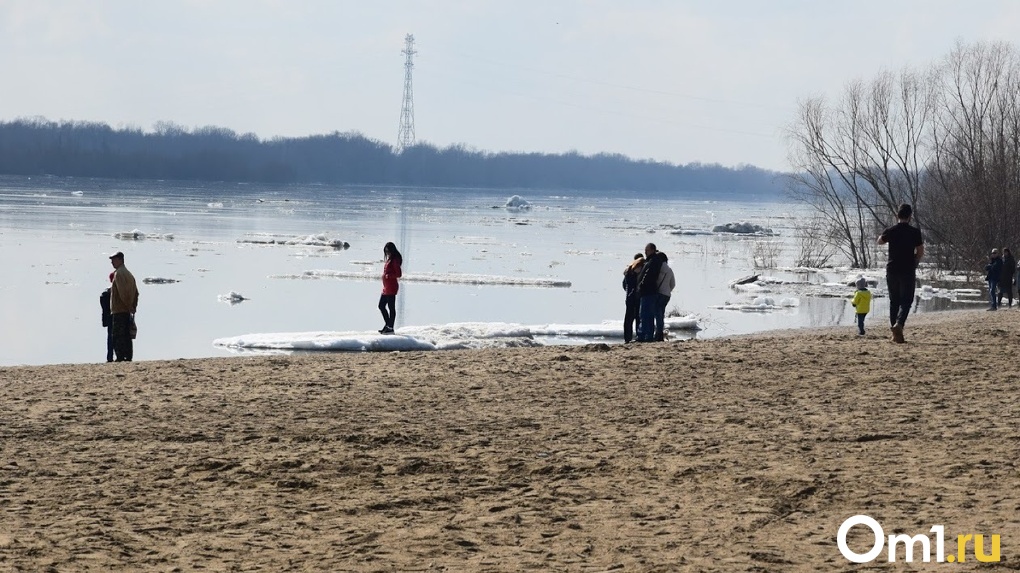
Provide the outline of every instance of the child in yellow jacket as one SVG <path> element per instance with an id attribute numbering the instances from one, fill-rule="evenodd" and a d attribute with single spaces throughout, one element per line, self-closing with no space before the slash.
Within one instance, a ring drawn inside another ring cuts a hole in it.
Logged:
<path id="1" fill-rule="evenodd" d="M 872 296 L 871 292 L 867 289 L 867 281 L 863 277 L 858 279 L 856 285 L 858 289 L 853 296 L 851 303 L 855 308 L 857 320 L 858 334 L 861 336 L 865 335 L 864 324 L 866 316 L 870 310 L 870 305 Z"/>

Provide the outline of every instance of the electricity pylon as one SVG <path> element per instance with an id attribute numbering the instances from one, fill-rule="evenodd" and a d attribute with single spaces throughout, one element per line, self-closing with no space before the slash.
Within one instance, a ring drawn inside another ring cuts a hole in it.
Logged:
<path id="1" fill-rule="evenodd" d="M 414 145 L 415 141 L 413 98 L 412 82 L 413 56 L 417 53 L 414 49 L 414 36 L 408 33 L 405 37 L 405 48 L 401 51 L 405 56 L 405 75 L 403 97 L 397 143 L 399 150 L 403 150 Z"/>

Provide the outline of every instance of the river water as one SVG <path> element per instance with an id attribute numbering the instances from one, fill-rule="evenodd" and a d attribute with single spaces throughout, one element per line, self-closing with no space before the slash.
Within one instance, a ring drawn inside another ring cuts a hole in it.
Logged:
<path id="1" fill-rule="evenodd" d="M 392 240 L 404 254 L 404 274 L 426 279 L 403 281 L 398 302 L 398 327 L 469 322 L 588 324 L 623 318 L 622 269 L 648 241 L 669 255 L 678 283 L 669 305 L 674 312 L 696 315 L 702 328 L 697 337 L 714 337 L 784 328 L 854 324 L 848 298 L 853 289 L 830 286 L 847 278 L 848 270 L 808 274 L 781 270 L 755 271 L 754 256 L 767 252 L 777 268 L 791 267 L 796 256 L 795 225 L 806 213 L 797 203 L 747 198 L 738 201 L 686 194 L 668 200 L 562 192 L 521 192 L 531 209 L 505 209 L 510 192 L 500 190 L 357 188 L 309 185 L 298 186 L 0 177 L 0 318 L 0 365 L 96 362 L 105 360 L 105 332 L 100 323 L 99 293 L 108 285 L 109 254 L 121 250 L 140 287 L 135 360 L 227 356 L 230 351 L 212 344 L 214 339 L 245 334 L 317 331 L 373 331 L 383 326 L 377 305 L 383 244 Z M 728 282 L 756 272 L 796 285 L 775 286 L 769 310 L 751 312 L 721 308 L 752 304 L 761 293 L 733 290 Z M 715 224 L 748 221 L 773 229 L 776 237 L 754 237 L 707 233 Z M 935 299 L 919 306 L 921 312 L 952 307 L 955 303 Z M 873 310 L 874 325 L 880 325 L 887 308 L 879 297 Z M 232 291 L 248 299 L 234 305 L 222 299 Z M 331 242 L 348 244 L 348 248 L 318 245 Z M 820 290 L 804 286 L 828 284 Z"/>

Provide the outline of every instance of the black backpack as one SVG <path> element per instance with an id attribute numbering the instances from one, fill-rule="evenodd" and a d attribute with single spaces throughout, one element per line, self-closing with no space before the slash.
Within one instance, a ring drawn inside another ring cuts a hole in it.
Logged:
<path id="1" fill-rule="evenodd" d="M 110 301 L 111 297 L 110 289 L 106 289 L 101 294 L 99 298 L 100 304 L 102 311 L 102 326 L 109 327 L 111 323 Z"/>

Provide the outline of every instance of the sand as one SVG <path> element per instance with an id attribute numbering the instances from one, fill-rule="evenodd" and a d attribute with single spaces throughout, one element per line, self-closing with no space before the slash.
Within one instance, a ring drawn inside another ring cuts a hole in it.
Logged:
<path id="1" fill-rule="evenodd" d="M 27 571 L 807 571 L 856 570 L 837 550 L 836 530 L 851 515 L 868 514 L 889 533 L 927 534 L 932 525 L 945 525 L 947 554 L 955 551 L 957 533 L 1001 534 L 1001 560 L 980 570 L 1020 570 L 1020 387 L 1014 359 L 1020 338 L 1020 311 L 960 312 L 918 318 L 907 326 L 907 345 L 892 344 L 874 316 L 868 337 L 857 337 L 853 328 L 789 332 L 719 340 L 637 345 L 378 354 L 338 354 L 0 368 L 0 570 Z M 965 564 L 888 564 L 886 551 L 870 567 L 885 570 L 970 569 L 976 566 L 971 547 Z M 863 554 L 874 538 L 860 526 L 851 533 L 851 547 Z"/>

